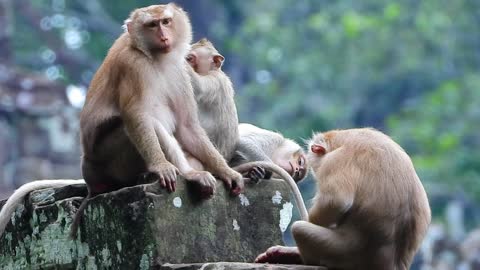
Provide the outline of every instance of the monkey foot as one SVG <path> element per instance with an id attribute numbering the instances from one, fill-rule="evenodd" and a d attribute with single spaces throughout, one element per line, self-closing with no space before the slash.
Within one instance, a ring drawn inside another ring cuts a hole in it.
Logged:
<path id="1" fill-rule="evenodd" d="M 184 176 L 187 180 L 196 184 L 199 189 L 200 195 L 204 199 L 212 197 L 215 192 L 216 184 L 216 180 L 209 172 L 203 171 L 198 171 L 192 170 L 192 171 L 185 174 L 184 175 Z"/>
<path id="2" fill-rule="evenodd" d="M 259 255 L 255 260 L 256 263 L 263 263 L 286 264 L 303 264 L 299 251 L 297 247 L 275 246 L 271 247 L 265 252 Z"/>

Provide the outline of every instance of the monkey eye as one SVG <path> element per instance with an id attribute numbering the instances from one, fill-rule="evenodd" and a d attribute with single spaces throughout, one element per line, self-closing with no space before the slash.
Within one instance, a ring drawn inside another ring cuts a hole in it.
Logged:
<path id="1" fill-rule="evenodd" d="M 153 28 L 157 26 L 157 22 L 156 21 L 152 21 L 144 25 L 147 27 L 152 28 Z"/>
<path id="2" fill-rule="evenodd" d="M 298 165 L 303 167 L 305 163 L 304 157 L 302 156 L 301 155 L 298 161 Z"/>
<path id="3" fill-rule="evenodd" d="M 172 19 L 170 18 L 166 18 L 161 20 L 161 24 L 164 26 L 167 26 L 171 24 Z"/>

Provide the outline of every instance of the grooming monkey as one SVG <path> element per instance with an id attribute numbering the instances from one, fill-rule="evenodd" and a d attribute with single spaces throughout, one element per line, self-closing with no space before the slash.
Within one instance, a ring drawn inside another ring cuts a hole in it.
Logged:
<path id="1" fill-rule="evenodd" d="M 242 175 L 231 169 L 209 140 L 198 119 L 197 106 L 195 101 L 185 58 L 189 49 L 192 35 L 190 22 L 186 13 L 179 7 L 171 3 L 166 5 L 155 5 L 134 10 L 124 24 L 127 31 L 116 40 L 102 64 L 92 80 L 80 118 L 81 138 L 84 155 L 82 162 L 82 172 L 89 191 L 88 198 L 101 193 L 158 179 L 161 186 L 171 192 L 175 190 L 176 177 L 179 172 L 189 181 L 197 183 L 203 196 L 210 196 L 214 193 L 216 180 L 210 172 L 222 179 L 233 194 L 240 194 L 244 185 Z M 201 162 L 211 172 L 194 170 L 187 161 L 184 151 Z M 81 214 L 86 205 L 86 199 L 77 212 L 72 228 L 74 234 Z"/>
<path id="2" fill-rule="evenodd" d="M 250 124 L 242 123 L 238 126 L 239 132 L 239 138 L 237 143 L 234 157 L 230 162 L 230 166 L 237 166 L 248 162 L 259 161 L 271 162 L 278 165 L 283 169 L 297 182 L 304 179 L 308 170 L 308 165 L 302 147 L 290 139 L 284 138 L 281 134 L 254 126 Z M 260 166 L 255 166 L 244 175 L 254 181 L 257 181 L 262 178 L 267 179 L 272 176 L 272 172 Z"/>
<path id="3" fill-rule="evenodd" d="M 314 204 L 309 211 L 309 221 L 296 221 L 292 227 L 292 232 L 298 248 L 277 246 L 269 248 L 266 252 L 257 257 L 256 262 L 289 263 L 303 263 L 311 265 L 323 265 L 333 269 L 363 269 L 382 270 L 387 269 L 404 270 L 408 269 L 429 225 L 431 217 L 427 196 L 409 157 L 400 146 L 383 133 L 372 129 L 353 129 L 349 130 L 337 130 L 315 135 L 311 141 L 308 159 L 319 188 L 314 199 Z"/>
<path id="4" fill-rule="evenodd" d="M 262 129 L 249 124 L 238 124 L 238 117 L 234 99 L 234 91 L 231 81 L 221 68 L 225 59 L 218 51 L 211 42 L 204 38 L 192 45 L 187 60 L 192 68 L 191 72 L 192 83 L 199 110 L 199 117 L 201 125 L 206 131 L 210 139 L 227 161 L 233 160 L 229 164 L 233 166 L 254 161 L 267 161 L 275 163 L 285 170 L 298 182 L 304 178 L 307 170 L 304 153 L 301 147 L 291 140 L 285 139 L 281 134 Z M 269 178 L 272 173 L 259 166 L 255 166 L 244 175 L 257 182 L 260 178 Z"/>
<path id="5" fill-rule="evenodd" d="M 234 90 L 230 79 L 221 69 L 225 59 L 216 49 L 211 42 L 204 38 L 192 45 L 187 57 L 187 61 L 191 66 L 190 73 L 193 88 L 198 107 L 200 124 L 205 130 L 209 138 L 217 149 L 227 161 L 232 158 L 238 138 L 238 117 L 234 99 Z"/>
<path id="6" fill-rule="evenodd" d="M 302 218 L 307 220 L 307 211 L 300 192 L 295 182 L 304 178 L 306 174 L 305 159 L 300 146 L 292 141 L 284 138 L 280 134 L 257 128 L 251 125 L 244 124 L 239 126 L 237 112 L 234 100 L 234 91 L 231 81 L 221 68 L 225 59 L 217 50 L 210 41 L 204 38 L 192 45 L 191 50 L 186 59 L 192 68 L 190 71 L 196 100 L 199 108 L 199 118 L 210 139 L 227 161 L 234 157 L 236 146 L 243 150 L 242 155 L 236 158 L 235 164 L 231 164 L 235 170 L 241 172 L 252 180 L 258 182 L 259 178 L 264 178 L 269 173 L 274 172 L 288 183 L 293 193 Z M 199 170 L 204 166 L 194 158 L 188 157 L 189 162 Z M 243 132 L 238 133 L 241 128 Z"/>

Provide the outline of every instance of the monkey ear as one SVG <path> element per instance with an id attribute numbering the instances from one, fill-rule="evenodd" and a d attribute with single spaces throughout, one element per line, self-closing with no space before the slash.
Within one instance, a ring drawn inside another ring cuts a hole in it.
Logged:
<path id="1" fill-rule="evenodd" d="M 316 154 L 319 155 L 324 155 L 326 153 L 326 149 L 321 145 L 317 144 L 312 144 L 311 147 L 311 151 Z"/>
<path id="2" fill-rule="evenodd" d="M 215 65 L 217 68 L 221 68 L 225 59 L 222 55 L 218 54 L 217 54 L 213 56 L 213 60 Z"/>

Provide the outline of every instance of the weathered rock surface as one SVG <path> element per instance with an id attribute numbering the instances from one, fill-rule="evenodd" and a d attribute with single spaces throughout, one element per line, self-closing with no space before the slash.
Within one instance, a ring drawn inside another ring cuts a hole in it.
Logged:
<path id="1" fill-rule="evenodd" d="M 243 263 L 218 262 L 216 263 L 208 263 L 186 264 L 166 264 L 160 267 L 160 270 L 223 270 L 328 270 L 323 267 L 314 266 L 298 265 L 285 265 L 265 264 Z"/>
<path id="2" fill-rule="evenodd" d="M 74 185 L 57 189 L 46 189 L 32 192 L 24 205 L 19 206 L 5 232 L 0 238 L 0 269 L 157 269 L 166 263 L 197 263 L 227 261 L 236 262 L 252 262 L 256 256 L 271 245 L 282 244 L 282 231 L 286 229 L 291 220 L 292 210 L 297 211 L 291 202 L 289 189 L 285 183 L 279 180 L 263 181 L 257 185 L 248 185 L 244 194 L 237 197 L 231 197 L 220 182 L 217 188 L 217 194 L 209 200 L 196 199 L 194 188 L 179 179 L 176 193 L 169 194 L 156 184 L 141 185 L 98 196 L 90 201 L 85 213 L 78 239 L 74 241 L 68 238 L 69 229 L 73 215 L 86 193 L 85 185 Z M 238 265 L 245 268 L 227 268 L 230 269 L 267 269 L 263 266 Z M 310 269 L 312 268 L 273 268 L 268 269 Z M 180 269 L 199 269 L 197 268 L 176 268 Z"/>

